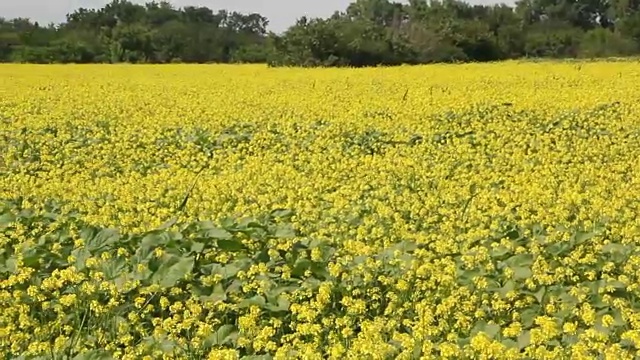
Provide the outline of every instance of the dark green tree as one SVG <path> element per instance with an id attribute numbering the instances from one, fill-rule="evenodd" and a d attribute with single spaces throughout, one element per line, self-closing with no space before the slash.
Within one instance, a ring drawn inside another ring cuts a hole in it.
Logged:
<path id="1" fill-rule="evenodd" d="M 163 63 L 176 62 L 202 63 L 223 62 L 308 66 L 365 66 L 470 61 L 489 61 L 525 57 L 591 57 L 636 55 L 640 50 L 640 0 L 518 0 L 514 7 L 503 5 L 472 5 L 460 0 L 413 0 L 403 3 L 386 0 L 355 0 L 344 9 L 338 9 L 331 17 L 312 19 L 302 17 L 281 35 L 268 32 L 268 19 L 257 13 L 245 14 L 196 6 L 177 8 L 167 1 L 157 1 L 141 4 L 126 0 L 113 0 L 100 9 L 80 8 L 67 15 L 65 23 L 44 26 L 26 19 L 0 19 L 0 61 L 49 63 L 62 62 L 84 63 L 101 62 Z"/>

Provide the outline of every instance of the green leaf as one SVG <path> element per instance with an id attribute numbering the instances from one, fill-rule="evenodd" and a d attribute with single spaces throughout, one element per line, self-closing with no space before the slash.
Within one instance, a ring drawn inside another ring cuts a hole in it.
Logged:
<path id="1" fill-rule="evenodd" d="M 505 282 L 505 283 L 498 291 L 500 294 L 502 298 L 506 298 L 507 293 L 508 293 L 511 291 L 515 290 L 515 282 L 511 280 L 509 280 Z"/>
<path id="2" fill-rule="evenodd" d="M 481 332 L 483 332 L 485 328 L 487 325 L 486 321 L 482 320 L 478 320 L 470 331 L 470 334 L 472 337 L 476 335 Z"/>
<path id="3" fill-rule="evenodd" d="M 140 243 L 140 247 L 144 249 L 154 249 L 158 247 L 164 247 L 170 242 L 171 238 L 166 231 L 153 231 L 146 234 L 142 239 Z"/>
<path id="4" fill-rule="evenodd" d="M 295 213 L 291 210 L 287 209 L 277 209 L 271 212 L 271 216 L 275 218 L 289 218 L 293 216 L 294 214 Z"/>
<path id="5" fill-rule="evenodd" d="M 76 259 L 74 266 L 80 271 L 85 269 L 86 267 L 86 261 L 92 256 L 87 248 L 80 248 L 82 249 L 77 249 L 73 251 L 72 251 L 71 255 L 73 255 Z"/>
<path id="6" fill-rule="evenodd" d="M 546 346 L 550 348 L 558 347 L 562 345 L 561 344 L 558 340 L 552 339 L 554 340 L 547 341 Z"/>
<path id="7" fill-rule="evenodd" d="M 613 325 L 617 327 L 625 326 L 626 325 L 626 321 L 624 319 L 620 310 L 616 309 L 614 311 L 613 309 L 613 314 L 614 320 Z"/>
<path id="8" fill-rule="evenodd" d="M 504 246 L 499 246 L 491 250 L 491 257 L 498 258 L 502 257 L 508 254 L 511 250 Z"/>
<path id="9" fill-rule="evenodd" d="M 190 257 L 180 258 L 176 256 L 173 256 L 163 263 L 157 271 L 153 275 L 153 280 L 161 286 L 166 288 L 173 287 L 176 283 L 182 279 L 188 274 L 192 272 L 194 265 L 194 258 Z"/>
<path id="10" fill-rule="evenodd" d="M 143 339 L 143 343 L 147 344 L 147 348 L 156 348 L 161 351 L 165 353 L 169 353 L 173 351 L 177 346 L 176 342 L 172 340 L 168 339 L 166 335 L 162 335 L 158 337 L 154 336 L 148 336 Z M 124 323 L 124 318 L 123 321 Z"/>
<path id="11" fill-rule="evenodd" d="M 127 261 L 123 258 L 113 258 L 101 265 L 101 271 L 105 274 L 106 280 L 110 280 L 115 279 L 126 274 L 127 274 L 128 267 L 126 263 Z"/>
<path id="12" fill-rule="evenodd" d="M 89 242 L 95 237 L 96 229 L 90 226 L 86 226 L 88 227 L 83 227 L 80 232 L 80 238 L 82 239 L 87 243 Z"/>
<path id="13" fill-rule="evenodd" d="M 264 297 L 259 295 L 257 295 L 253 297 L 242 301 L 238 304 L 238 308 L 244 308 L 252 306 L 259 306 L 260 308 L 264 308 L 266 304 L 266 301 Z"/>
<path id="14" fill-rule="evenodd" d="M 607 286 L 610 286 L 616 289 L 620 289 L 625 290 L 627 287 L 628 286 L 624 283 L 620 281 L 616 280 L 610 280 L 607 284 Z"/>
<path id="15" fill-rule="evenodd" d="M 273 312 L 285 312 L 289 310 L 290 302 L 283 297 L 281 296 L 279 297 L 278 298 L 277 303 L 276 305 L 270 304 L 266 304 L 265 308 L 270 311 Z"/>
<path id="16" fill-rule="evenodd" d="M 607 281 L 603 280 L 596 280 L 594 281 L 586 281 L 582 283 L 583 286 L 587 288 L 591 291 L 591 294 L 597 294 L 599 293 L 599 289 L 605 286 Z"/>
<path id="17" fill-rule="evenodd" d="M 622 244 L 614 243 L 611 243 L 604 245 L 601 250 L 604 253 L 614 253 L 618 252 L 621 253 L 625 253 L 628 251 L 628 247 Z"/>
<path id="18" fill-rule="evenodd" d="M 12 257 L 6 260 L 5 266 L 7 271 L 14 274 L 17 272 L 18 268 L 18 263 L 15 257 L 13 255 Z"/>
<path id="19" fill-rule="evenodd" d="M 309 259 L 303 258 L 299 258 L 296 262 L 291 272 L 292 275 L 296 277 L 303 277 L 306 270 L 310 269 L 312 265 L 312 263 Z"/>
<path id="20" fill-rule="evenodd" d="M 573 335 L 565 334 L 562 338 L 562 344 L 565 344 L 565 346 L 570 346 L 575 345 L 578 341 L 579 339 L 577 335 Z"/>
<path id="21" fill-rule="evenodd" d="M 558 296 L 558 297 L 562 304 L 568 304 L 572 306 L 576 306 L 579 302 L 577 298 L 566 292 L 564 292 L 559 295 Z"/>
<path id="22" fill-rule="evenodd" d="M 602 322 L 602 317 L 599 317 L 596 322 L 594 327 L 596 331 L 597 331 L 607 336 L 610 334 L 611 334 L 611 329 L 607 327 L 604 326 Z"/>
<path id="23" fill-rule="evenodd" d="M 609 254 L 611 261 L 617 264 L 621 264 L 627 262 L 628 258 L 631 253 L 631 248 L 625 245 L 614 243 L 611 243 L 604 245 L 602 249 L 602 253 Z"/>
<path id="24" fill-rule="evenodd" d="M 271 360 L 274 358 L 270 355 L 249 355 L 241 358 L 241 360 Z"/>
<path id="25" fill-rule="evenodd" d="M 158 227 L 158 230 L 163 230 L 171 228 L 171 227 L 177 223 L 178 219 L 175 217 L 167 221 Z"/>
<path id="26" fill-rule="evenodd" d="M 279 224 L 276 230 L 275 235 L 276 238 L 295 238 L 296 236 L 295 231 L 292 226 L 291 224 Z"/>
<path id="27" fill-rule="evenodd" d="M 23 261 L 24 265 L 30 267 L 34 267 L 34 268 L 39 266 L 42 255 L 36 249 L 32 248 L 28 249 L 23 249 Z"/>
<path id="28" fill-rule="evenodd" d="M 535 294 L 534 292 L 534 296 L 540 305 L 541 304 L 543 303 L 544 296 L 546 292 L 546 288 L 545 286 L 541 286 L 541 287 Z"/>
<path id="29" fill-rule="evenodd" d="M 606 311 L 608 311 L 609 306 L 610 305 L 603 301 L 603 297 L 601 295 L 597 294 L 592 294 L 591 298 L 589 302 L 594 308 L 595 309 L 599 310 L 603 309 Z"/>
<path id="30" fill-rule="evenodd" d="M 105 350 L 90 350 L 81 353 L 72 358 L 74 359 L 72 360 L 108 360 L 113 359 L 113 358 L 109 352 Z"/>
<path id="31" fill-rule="evenodd" d="M 220 346 L 225 345 L 229 343 L 233 340 L 235 334 L 237 337 L 236 326 L 227 324 L 221 326 L 212 334 L 204 340 L 204 345 L 208 348 L 214 346 Z"/>
<path id="32" fill-rule="evenodd" d="M 582 244 L 596 236 L 596 234 L 592 232 L 577 231 L 573 236 L 575 244 L 578 245 Z"/>
<path id="33" fill-rule="evenodd" d="M 513 267 L 527 267 L 532 265 L 534 261 L 534 258 L 532 254 L 519 254 L 511 257 L 505 261 L 508 264 Z"/>
<path id="34" fill-rule="evenodd" d="M 238 260 L 228 264 L 222 267 L 221 272 L 222 277 L 225 281 L 226 280 L 237 275 L 238 272 L 244 268 L 246 268 L 247 262 L 242 260 Z"/>
<path id="35" fill-rule="evenodd" d="M 530 345 L 531 336 L 530 331 L 524 331 L 518 336 L 517 343 L 520 350 L 521 350 L 525 348 Z"/>
<path id="36" fill-rule="evenodd" d="M 233 238 L 232 234 L 228 231 L 222 228 L 213 227 L 215 228 L 206 229 L 200 232 L 200 235 L 206 238 L 211 238 L 221 240 L 229 240 Z"/>
<path id="37" fill-rule="evenodd" d="M 6 227 L 7 226 L 16 220 L 16 216 L 11 213 L 7 212 L 7 213 L 0 215 L 0 228 Z"/>
<path id="38" fill-rule="evenodd" d="M 464 285 L 468 285 L 472 283 L 473 282 L 473 278 L 484 275 L 482 271 L 479 269 L 473 269 L 471 270 L 464 270 L 460 271 L 460 273 L 458 277 L 460 281 L 460 283 Z"/>
<path id="39" fill-rule="evenodd" d="M 193 253 L 202 253 L 205 247 L 205 244 L 198 242 L 193 242 L 191 245 L 191 249 L 189 250 Z"/>
<path id="40" fill-rule="evenodd" d="M 547 252 L 555 257 L 568 253 L 571 249 L 571 245 L 567 242 L 558 242 L 552 244 L 548 246 L 546 250 Z"/>
<path id="41" fill-rule="evenodd" d="M 273 303 L 273 299 L 275 299 L 279 298 L 281 294 L 287 293 L 291 293 L 300 288 L 298 287 L 300 286 L 281 286 L 269 291 L 269 292 L 267 296 Z"/>
<path id="42" fill-rule="evenodd" d="M 314 263 L 312 263 L 310 269 L 312 273 L 316 278 L 324 280 L 324 279 L 328 279 L 330 276 L 330 274 L 326 266 L 320 264 Z"/>
<path id="43" fill-rule="evenodd" d="M 214 302 L 223 301 L 227 300 L 226 292 L 225 291 L 222 285 L 222 284 L 219 283 L 214 286 L 213 292 L 210 295 L 206 296 L 201 296 L 200 299 L 205 302 Z"/>
<path id="44" fill-rule="evenodd" d="M 519 233 L 518 229 L 512 229 L 505 233 L 505 236 L 512 240 L 515 240 L 519 238 L 520 236 L 520 231 Z"/>
<path id="45" fill-rule="evenodd" d="M 422 353 L 423 341 L 419 340 L 417 340 L 413 348 L 412 354 L 412 358 L 414 359 L 418 359 L 422 358 Z"/>
<path id="46" fill-rule="evenodd" d="M 528 267 L 523 266 L 519 266 L 512 269 L 514 273 L 514 280 L 521 280 L 526 279 L 532 276 L 532 272 L 530 268 Z"/>
<path id="47" fill-rule="evenodd" d="M 225 251 L 229 251 L 232 252 L 244 250 L 245 248 L 244 244 L 238 239 L 231 239 L 227 240 L 221 239 L 217 241 L 217 246 L 221 249 Z"/>
<path id="48" fill-rule="evenodd" d="M 225 300 L 226 298 L 226 293 L 224 288 L 221 283 L 217 283 L 214 287 L 213 290 L 212 295 L 220 296 L 222 300 Z"/>
<path id="49" fill-rule="evenodd" d="M 247 217 L 239 220 L 237 225 L 239 229 L 247 230 L 248 229 L 266 229 L 268 228 L 264 225 L 258 220 L 252 217 Z"/>
<path id="50" fill-rule="evenodd" d="M 526 328 L 530 328 L 533 324 L 535 319 L 538 315 L 539 306 L 536 305 L 529 308 L 521 312 L 521 317 L 522 325 Z"/>
<path id="51" fill-rule="evenodd" d="M 468 346 L 470 344 L 471 338 L 469 337 L 459 337 L 456 342 L 460 348 L 464 348 Z"/>
<path id="52" fill-rule="evenodd" d="M 484 328 L 483 332 L 490 338 L 493 339 L 500 334 L 500 326 L 496 324 L 487 324 Z"/>
<path id="53" fill-rule="evenodd" d="M 86 244 L 87 248 L 92 251 L 103 248 L 109 245 L 115 244 L 120 238 L 120 235 L 117 229 L 102 229 L 90 240 Z"/>
<path id="54" fill-rule="evenodd" d="M 255 262 L 261 263 L 265 263 L 270 262 L 271 258 L 269 254 L 269 249 L 265 248 L 258 252 L 254 255 L 253 260 Z"/>
<path id="55" fill-rule="evenodd" d="M 224 229 L 228 229 L 233 228 L 236 226 L 236 219 L 231 217 L 227 217 L 220 220 L 220 227 L 221 225 Z M 200 223 L 201 227 L 202 229 L 202 223 Z M 211 227 L 213 227 L 213 224 L 211 224 Z"/>
<path id="56" fill-rule="evenodd" d="M 29 219 L 33 218 L 35 214 L 33 210 L 29 209 L 22 209 L 19 213 L 17 217 L 18 218 Z"/>
<path id="57" fill-rule="evenodd" d="M 242 293 L 242 286 L 244 282 L 238 279 L 234 279 L 227 287 L 225 291 L 225 293 L 230 294 L 238 294 Z"/>

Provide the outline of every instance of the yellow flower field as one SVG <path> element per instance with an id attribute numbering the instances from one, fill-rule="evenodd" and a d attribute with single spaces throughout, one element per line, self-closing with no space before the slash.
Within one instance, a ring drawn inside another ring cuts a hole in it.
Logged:
<path id="1" fill-rule="evenodd" d="M 636 62 L 573 62 L 505 63 L 358 69 L 270 69 L 263 66 L 193 65 L 140 66 L 128 65 L 52 66 L 0 65 L 0 308 L 0 354 L 7 358 L 145 359 L 416 359 L 420 358 L 483 359 L 631 359 L 640 355 L 640 71 Z"/>

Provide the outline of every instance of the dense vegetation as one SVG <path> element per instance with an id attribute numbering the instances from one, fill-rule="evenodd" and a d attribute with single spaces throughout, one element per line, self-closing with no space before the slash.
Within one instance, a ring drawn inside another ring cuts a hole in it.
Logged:
<path id="1" fill-rule="evenodd" d="M 483 64 L 343 69 L 268 68 L 262 65 L 161 66 L 97 65 L 0 65 L 0 89 L 9 89 L 0 98 L 0 327 L 0 353 L 7 359 L 143 360 L 148 359 L 274 360 L 573 359 L 633 360 L 640 355 L 640 221 L 640 136 L 639 67 L 635 61 L 599 62 L 506 62 Z"/>
<path id="2" fill-rule="evenodd" d="M 124 0 L 115 0 L 100 9 L 79 9 L 67 16 L 66 22 L 44 26 L 26 19 L 0 20 L 0 62 L 64 63 L 107 63 L 230 62 L 269 63 L 273 65 L 336 66 L 362 66 L 382 64 L 420 63 L 460 61 L 486 61 L 527 57 L 595 57 L 626 56 L 640 53 L 640 2 L 627 0 L 519 0 L 514 7 L 504 5 L 472 5 L 456 0 L 431 1 L 413 0 L 403 4 L 382 0 L 356 0 L 346 9 L 326 19 L 301 18 L 283 34 L 268 32 L 268 19 L 261 15 L 222 11 L 215 12 L 207 7 L 174 8 L 169 2 L 153 2 L 141 5 Z"/>

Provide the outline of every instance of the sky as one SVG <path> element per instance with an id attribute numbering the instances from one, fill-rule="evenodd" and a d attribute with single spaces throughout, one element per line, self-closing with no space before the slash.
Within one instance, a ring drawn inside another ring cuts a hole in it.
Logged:
<path id="1" fill-rule="evenodd" d="M 269 30 L 279 32 L 284 30 L 302 16 L 315 17 L 327 17 L 331 15 L 337 10 L 344 10 L 354 0 L 172 0 L 172 4 L 177 7 L 190 6 L 206 6 L 216 11 L 220 9 L 243 12 L 243 13 L 256 12 L 268 18 L 270 22 Z M 81 7 L 88 8 L 99 8 L 110 2 L 110 0 L 0 0 L 0 16 L 7 19 L 19 17 L 28 18 L 46 25 L 51 22 L 59 23 L 65 20 L 65 15 Z M 476 4 L 499 2 L 488 0 L 472 0 L 468 2 Z M 150 1 L 133 1 L 143 3 Z"/>

